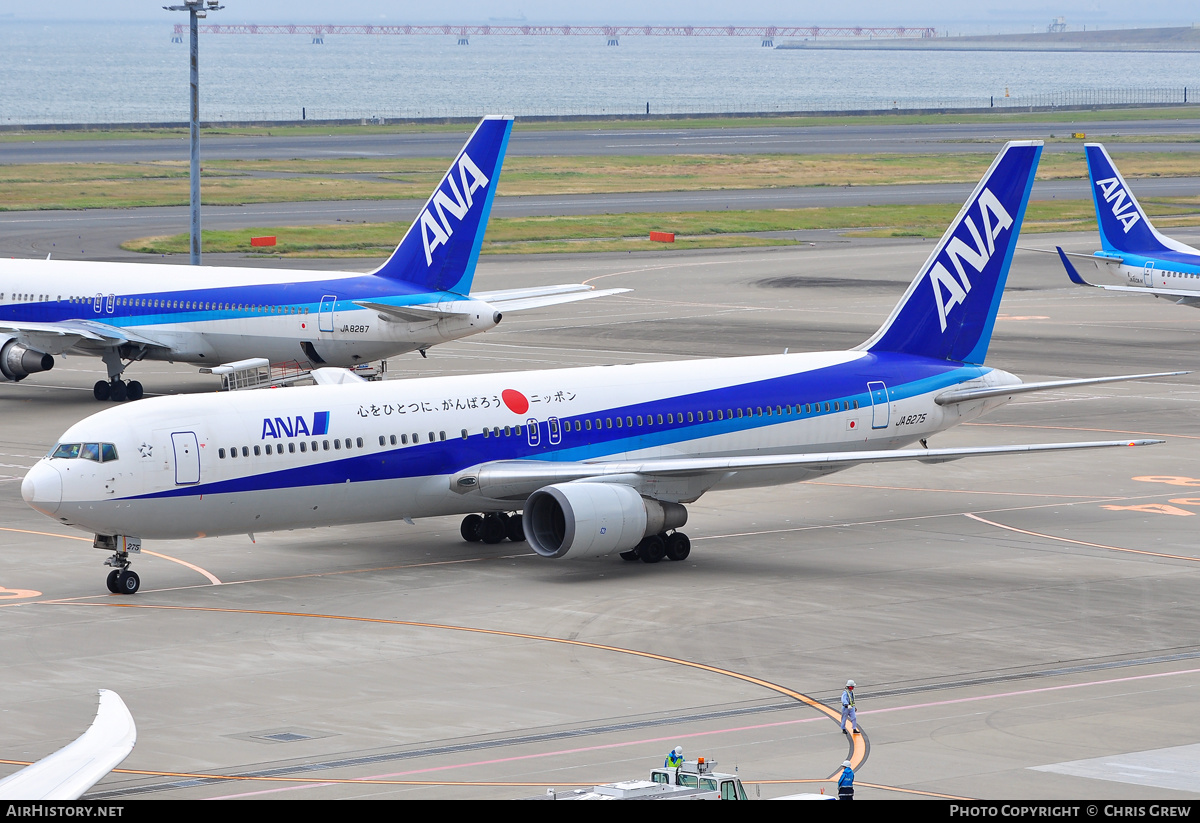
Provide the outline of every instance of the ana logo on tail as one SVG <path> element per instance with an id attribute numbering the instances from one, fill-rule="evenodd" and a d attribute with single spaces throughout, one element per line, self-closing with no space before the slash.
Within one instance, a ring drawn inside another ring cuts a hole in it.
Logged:
<path id="1" fill-rule="evenodd" d="M 982 235 L 971 216 L 966 216 L 960 225 L 965 226 L 970 233 L 974 248 L 960 236 L 955 234 L 929 272 L 929 279 L 934 293 L 942 333 L 947 330 L 947 315 L 955 306 L 962 303 L 971 289 L 972 285 L 963 264 L 964 259 L 976 272 L 982 272 L 994 253 L 998 236 L 1013 225 L 1013 219 L 990 189 L 985 188 L 976 202 L 983 230 Z M 947 259 L 957 274 L 957 278 L 949 271 L 942 261 Z"/>
<path id="2" fill-rule="evenodd" d="M 461 191 L 454 178 L 454 168 L 448 173 L 431 201 L 431 206 L 437 213 L 436 220 L 428 206 L 421 214 L 420 227 L 427 266 L 432 265 L 432 252 L 440 245 L 447 243 L 453 233 L 449 217 L 461 222 L 474 203 L 473 193 L 489 185 L 489 180 L 465 152 L 460 157 L 456 165 L 461 183 Z M 447 184 L 453 195 L 452 200 L 446 189 Z"/>
<path id="3" fill-rule="evenodd" d="M 1119 178 L 1111 177 L 1095 182 L 1095 186 L 1100 189 L 1105 202 L 1112 204 L 1112 213 L 1122 224 L 1124 233 L 1128 233 L 1133 226 L 1140 220 L 1141 216 L 1131 197 L 1123 187 Z"/>

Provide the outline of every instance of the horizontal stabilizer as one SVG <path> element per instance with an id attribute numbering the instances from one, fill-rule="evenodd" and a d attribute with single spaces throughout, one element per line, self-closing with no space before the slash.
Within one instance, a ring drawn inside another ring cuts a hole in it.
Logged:
<path id="1" fill-rule="evenodd" d="M 399 306 L 371 301 L 362 300 L 353 302 L 361 307 L 375 311 L 388 318 L 402 322 L 417 323 L 423 323 L 436 322 L 443 319 L 454 316 L 453 312 L 445 311 L 434 305 L 428 304 Z"/>
<path id="2" fill-rule="evenodd" d="M 998 397 L 1006 397 L 1018 394 L 1089 385 L 1184 375 L 1191 373 L 1186 371 L 1177 371 L 1164 373 L 1155 373 L 1041 382 L 1037 383 L 1022 383 L 1013 385 L 948 391 L 934 398 L 936 403 L 943 406 Z"/>
<path id="3" fill-rule="evenodd" d="M 116 692 L 101 689 L 97 714 L 89 728 L 77 739 L 65 747 L 0 781 L 0 800 L 76 800 L 123 761 L 133 749 L 136 742 L 136 727 L 129 710 Z"/>
<path id="4" fill-rule="evenodd" d="M 518 311 L 536 308 L 625 293 L 633 290 L 625 288 L 617 288 L 602 290 L 592 290 L 584 291 L 529 296 L 487 301 L 500 310 L 506 312 Z"/>
<path id="5" fill-rule="evenodd" d="M 824 474 L 862 464 L 909 461 L 942 462 L 961 458 L 1160 444 L 1166 441 L 1156 439 L 1118 440 L 969 448 L 925 449 L 720 457 L 680 458 L 659 458 L 636 461 L 618 461 L 595 463 L 564 463 L 529 460 L 499 461 L 485 464 L 465 471 L 452 478 L 452 488 L 461 493 L 477 491 L 486 497 L 501 499 L 523 497 L 548 484 L 579 481 L 602 482 L 606 480 L 628 483 L 631 478 L 684 477 L 797 468 Z"/>
<path id="6" fill-rule="evenodd" d="M 1078 255 L 1070 255 L 1059 247 L 1055 247 L 1071 281 L 1078 285 L 1119 292 L 1147 294 L 1165 297 L 1176 297 L 1181 298 L 1177 302 L 1184 305 L 1194 305 L 1198 295 L 1195 290 L 1172 289 L 1168 288 L 1106 285 L 1092 283 L 1084 279 L 1070 261 L 1069 257 Z M 1108 262 L 1104 257 L 1086 256 L 1091 259 Z M 1111 262 L 1122 262 L 1117 259 Z"/>

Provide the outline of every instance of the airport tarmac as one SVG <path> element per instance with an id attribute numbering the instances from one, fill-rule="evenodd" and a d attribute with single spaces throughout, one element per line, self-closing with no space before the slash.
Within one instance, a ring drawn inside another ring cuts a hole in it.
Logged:
<path id="1" fill-rule="evenodd" d="M 920 124 L 875 122 L 801 126 L 732 120 L 731 126 L 714 128 L 647 128 L 632 120 L 620 128 L 556 128 L 554 123 L 529 123 L 518 119 L 508 150 L 510 156 L 581 156 L 774 153 L 793 154 L 931 153 L 978 152 L 981 142 L 1001 143 L 1008 140 L 1064 138 L 1075 132 L 1087 133 L 1089 139 L 1121 137 L 1124 151 L 1200 151 L 1194 139 L 1200 120 L 1193 118 L 1137 120 L 1115 119 L 1101 111 L 1078 111 L 1057 122 L 1030 122 L 1025 112 L 1013 112 L 1012 118 L 1002 113 L 977 122 Z M 274 135 L 205 134 L 202 141 L 203 159 L 276 159 L 348 157 L 454 157 L 475 125 L 465 122 L 459 128 L 427 133 L 385 133 Z M 188 157 L 188 135 L 139 139 L 40 139 L 35 131 L 29 140 L 5 141 L 2 163 L 83 162 L 145 162 Z M 1075 142 L 1049 142 L 1046 152 L 1078 150 Z"/>
<path id="2" fill-rule="evenodd" d="M 863 759 L 857 780 L 859 798 L 1200 798 L 1200 554 L 1191 517 L 1200 513 L 1200 374 L 1028 396 L 933 441 L 936 447 L 1162 436 L 1166 444 L 1146 448 L 858 468 L 809 484 L 707 495 L 690 508 L 691 556 L 684 562 L 547 561 L 520 544 L 465 544 L 456 517 L 194 541 L 155 541 L 135 562 L 144 588 L 132 598 L 107 594 L 103 551 L 22 504 L 19 477 L 69 425 L 102 407 L 90 397 L 99 362 L 69 357 L 51 372 L 0 388 L 5 425 L 0 432 L 0 693 L 0 759 L 33 761 L 63 745 L 87 728 L 101 687 L 121 693 L 138 724 L 138 745 L 125 764 L 88 794 L 96 798 L 513 798 L 644 775 L 675 745 L 739 771 L 752 797 L 837 789 L 828 779 L 849 754 Z M 929 241 L 903 239 L 739 251 L 482 258 L 477 281 L 483 289 L 581 280 L 636 289 L 631 294 L 523 314 L 480 336 L 390 361 L 390 378 L 853 347 L 887 317 L 933 244 Z M 1054 256 L 1018 251 L 987 362 L 1032 380 L 1198 368 L 1200 313 L 1159 300 L 1071 287 Z M 216 388 L 190 367 L 148 363 L 133 367 L 149 394 Z M 847 677 L 857 680 L 861 736 L 853 746 L 813 700 L 835 708 Z M 1092 251 L 1095 235 L 1029 235 L 1020 245 Z"/>

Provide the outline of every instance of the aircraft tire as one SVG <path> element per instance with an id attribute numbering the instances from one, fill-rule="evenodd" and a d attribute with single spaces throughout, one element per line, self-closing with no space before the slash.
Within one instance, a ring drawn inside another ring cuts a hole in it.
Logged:
<path id="1" fill-rule="evenodd" d="M 491 545 L 502 542 L 507 537 L 507 517 L 501 514 L 489 513 L 483 517 L 483 521 L 480 530 L 480 536 L 483 543 Z"/>
<path id="2" fill-rule="evenodd" d="M 109 399 L 114 402 L 123 402 L 127 399 L 128 393 L 127 387 L 125 383 L 119 380 L 113 382 L 110 387 Z"/>
<path id="3" fill-rule="evenodd" d="M 640 559 L 645 563 L 652 564 L 661 561 L 665 555 L 665 547 L 663 539 L 657 535 L 652 535 L 643 539 L 638 545 L 636 550 Z"/>
<path id="4" fill-rule="evenodd" d="M 639 559 L 639 555 L 636 549 L 623 552 L 622 551 L 619 555 L 623 560 L 628 561 L 636 561 Z"/>
<path id="5" fill-rule="evenodd" d="M 140 579 L 136 572 L 129 570 L 125 570 L 119 573 L 116 582 L 118 593 L 130 595 L 134 594 L 140 589 Z"/>
<path id="6" fill-rule="evenodd" d="M 666 557 L 673 561 L 681 561 L 686 559 L 690 553 L 690 540 L 683 532 L 675 532 L 665 538 L 665 549 Z"/>
<path id="7" fill-rule="evenodd" d="M 117 579 L 120 573 L 120 570 L 114 570 L 109 573 L 106 581 L 108 589 L 112 594 L 120 593 L 117 583 Z"/>
<path id="8" fill-rule="evenodd" d="M 111 383 L 102 380 L 95 383 L 93 389 L 94 398 L 98 401 L 106 401 L 109 399 L 111 391 Z"/>
<path id="9" fill-rule="evenodd" d="M 144 395 L 144 389 L 142 385 L 139 381 L 130 381 L 127 385 L 127 400 L 132 401 L 140 400 Z"/>
<path id="10" fill-rule="evenodd" d="M 525 534 L 523 528 L 522 516 L 519 514 L 509 515 L 506 525 L 506 536 L 512 542 L 522 542 L 526 540 Z"/>
<path id="11" fill-rule="evenodd" d="M 481 533 L 483 522 L 483 517 L 476 514 L 465 516 L 460 527 L 460 533 L 464 540 L 468 542 L 479 542 L 481 539 Z"/>

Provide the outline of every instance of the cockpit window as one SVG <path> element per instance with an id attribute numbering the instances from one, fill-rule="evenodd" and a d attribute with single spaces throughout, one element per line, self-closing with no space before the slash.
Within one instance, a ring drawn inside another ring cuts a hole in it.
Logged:
<path id="1" fill-rule="evenodd" d="M 51 454 L 51 458 L 59 458 L 72 459 L 78 457 L 81 446 L 79 443 L 64 443 L 58 445 Z"/>
<path id="2" fill-rule="evenodd" d="M 118 459 L 118 454 L 115 445 L 111 443 L 63 443 L 57 445 L 50 454 L 50 458 L 71 459 L 81 458 L 100 462 L 110 462 Z"/>

